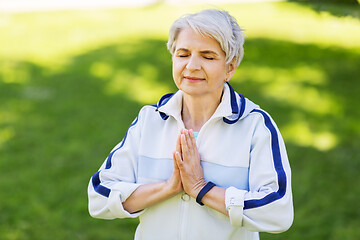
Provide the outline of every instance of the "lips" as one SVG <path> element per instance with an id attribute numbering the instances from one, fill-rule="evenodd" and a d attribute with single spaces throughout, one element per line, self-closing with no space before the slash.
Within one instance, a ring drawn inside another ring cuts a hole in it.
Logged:
<path id="1" fill-rule="evenodd" d="M 184 76 L 184 80 L 185 79 L 190 82 L 197 82 L 205 80 L 204 78 L 195 77 L 191 76 Z"/>

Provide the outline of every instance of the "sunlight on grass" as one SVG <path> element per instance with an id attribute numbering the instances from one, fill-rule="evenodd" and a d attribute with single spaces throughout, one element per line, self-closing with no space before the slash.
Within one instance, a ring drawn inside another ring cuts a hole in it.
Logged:
<path id="1" fill-rule="evenodd" d="M 94 62 L 90 68 L 90 73 L 95 76 L 102 79 L 106 79 L 110 77 L 114 71 L 114 70 L 112 67 L 105 63 L 100 61 L 94 61 Z"/>
<path id="2" fill-rule="evenodd" d="M 240 79 L 244 78 L 250 81 L 259 83 L 261 93 L 265 96 L 275 99 L 280 102 L 282 101 L 293 106 L 295 108 L 299 108 L 305 111 L 321 115 L 330 114 L 332 115 L 337 114 L 341 111 L 341 105 L 336 100 L 335 96 L 331 96 L 325 91 L 321 91 L 321 87 L 326 85 L 327 81 L 324 73 L 315 67 L 301 65 L 293 68 L 281 68 L 253 66 L 245 65 L 241 67 L 241 71 L 238 75 Z"/>
<path id="3" fill-rule="evenodd" d="M 360 47 L 360 20 L 349 16 L 345 17 L 339 17 L 331 15 L 327 12 L 318 12 L 305 6 L 295 3 L 279 2 L 281 3 L 263 3 L 256 6 L 253 4 L 244 4 L 231 9 L 230 13 L 233 13 L 240 23 L 245 28 L 247 36 L 251 38 L 258 37 L 264 37 L 272 39 L 284 40 L 299 43 L 315 43 L 321 45 L 329 45 L 349 48 Z"/>
<path id="4" fill-rule="evenodd" d="M 15 131 L 11 125 L 17 120 L 17 116 L 16 115 L 13 111 L 9 110 L 1 109 L 0 107 L 0 149 L 2 148 L 4 144 L 11 140 L 15 137 Z"/>
<path id="5" fill-rule="evenodd" d="M 104 90 L 106 94 L 123 94 L 128 98 L 138 102 L 144 105 L 145 104 L 156 103 L 160 96 L 171 91 L 166 86 L 154 81 L 158 75 L 157 70 L 154 66 L 150 65 L 142 65 L 139 70 L 140 74 L 136 75 L 126 70 L 119 70 L 115 71 L 114 75 L 106 82 Z"/>
<path id="6" fill-rule="evenodd" d="M 11 140 L 15 135 L 15 131 L 10 127 L 6 127 L 4 128 L 0 128 L 0 147 L 1 149 L 3 145 L 7 142 Z"/>
<path id="7" fill-rule="evenodd" d="M 51 12 L 15 14 L 3 13 L 0 18 L 0 30 L 3 34 L 0 40 L 0 56 L 8 60 L 3 62 L 0 68 L 0 72 L 4 83 L 14 83 L 25 84 L 29 82 L 29 70 L 17 64 L 16 59 L 21 59 L 43 65 L 49 74 L 63 71 L 66 67 L 70 58 L 88 51 L 127 40 L 132 41 L 148 37 L 166 40 L 168 29 L 172 21 L 186 12 L 193 12 L 206 7 L 202 6 L 187 6 L 181 9 L 173 6 L 162 5 L 152 8 L 145 8 L 91 11 Z M 305 6 L 295 3 L 275 3 L 224 5 L 238 20 L 245 29 L 249 39 L 263 37 L 270 39 L 284 40 L 300 43 L 315 43 L 320 45 L 344 47 L 345 48 L 360 47 L 360 19 L 349 17 L 337 17 L 325 12 L 318 12 Z M 263 85 L 260 92 L 265 96 L 285 102 L 305 111 L 321 115 L 334 114 L 342 111 L 336 97 L 321 90 L 321 86 L 327 85 L 327 80 L 325 74 L 315 66 L 302 65 L 287 69 L 250 66 L 241 70 L 242 77 L 248 75 L 248 79 L 253 79 Z M 117 66 L 112 66 L 99 59 L 95 59 L 88 71 L 92 76 L 104 80 L 104 92 L 109 95 L 122 94 L 142 104 L 153 103 L 160 96 L 169 91 L 167 87 L 157 82 L 158 70 L 151 65 L 142 65 L 135 73 Z M 24 94 L 30 99 L 39 98 L 45 99 L 52 94 L 43 89 L 37 89 L 33 87 L 29 87 L 24 90 Z M 119 54 L 127 55 L 134 54 L 132 49 L 120 48 Z M 328 146 L 332 146 L 337 142 L 332 140 Z M 294 129 L 299 129 L 295 122 Z"/>
<path id="8" fill-rule="evenodd" d="M 164 79 L 164 72 L 160 73 L 161 69 L 161 66 L 157 66 L 154 61 L 158 61 L 159 59 L 163 59 L 165 52 L 170 62 L 170 54 L 166 52 L 165 45 L 165 41 L 160 41 L 159 50 L 155 50 L 154 53 L 150 51 L 142 52 L 141 48 L 145 47 L 144 43 L 136 39 L 133 39 L 125 42 L 120 42 L 113 48 L 116 48 L 116 56 L 119 56 L 118 61 L 113 61 L 107 62 L 105 57 L 102 62 L 99 60 L 92 63 L 89 69 L 89 73 L 93 76 L 102 80 L 104 86 L 103 90 L 106 95 L 116 95 L 120 94 L 143 105 L 156 103 L 158 101 L 159 97 L 171 91 L 167 84 L 162 84 L 160 80 L 172 83 L 172 79 Z M 153 56 L 153 54 L 157 54 L 157 56 Z M 151 41 L 155 41 L 153 38 Z"/>
<path id="9" fill-rule="evenodd" d="M 343 112 L 342 107 L 337 98 L 337 97 L 322 89 L 326 86 L 327 80 L 324 72 L 317 68 L 304 65 L 296 66 L 292 68 L 281 68 L 252 66 L 247 64 L 243 66 L 236 76 L 241 79 L 249 79 L 241 83 L 246 87 L 247 81 L 256 82 L 262 96 L 274 100 L 280 104 L 285 104 L 298 112 L 302 111 L 308 114 L 314 114 L 318 116 L 336 116 Z M 298 115 L 290 120 L 283 130 L 284 137 L 295 144 L 308 147 L 310 146 L 322 151 L 326 151 L 335 147 L 338 143 L 338 139 L 336 135 L 329 131 L 324 131 L 324 129 L 310 127 L 305 119 L 300 120 Z"/>
<path id="10" fill-rule="evenodd" d="M 15 230 L 17 231 L 8 232 L 4 237 L 5 239 L 10 240 L 17 240 L 21 239 L 21 230 Z"/>
<path id="11" fill-rule="evenodd" d="M 313 147 L 321 151 L 327 151 L 335 147 L 338 143 L 338 139 L 336 135 L 330 132 L 322 131 L 316 132 L 318 131 L 313 131 L 306 120 L 293 119 L 289 125 L 282 127 L 282 133 L 284 137 L 288 141 L 290 141 L 298 145 L 306 147 Z"/>
<path id="12" fill-rule="evenodd" d="M 0 76 L 2 76 L 3 82 L 6 83 L 10 83 L 25 84 L 29 82 L 29 74 L 30 76 L 28 69 L 25 68 L 16 62 L 14 61 L 2 61 L 2 64 L 0 64 Z"/>
<path id="13" fill-rule="evenodd" d="M 299 84 L 309 84 L 319 86 L 323 86 L 327 84 L 326 77 L 322 70 L 317 68 L 304 65 L 300 65 L 295 67 L 291 69 L 285 68 L 277 68 L 264 66 L 252 65 L 247 64 L 245 67 L 245 65 L 240 67 L 239 70 L 242 74 L 237 74 L 236 76 L 249 78 L 260 83 L 266 83 L 274 81 L 281 81 L 282 83 L 287 82 Z"/>
<path id="14" fill-rule="evenodd" d="M 323 92 L 311 86 L 302 86 L 301 84 L 293 83 L 290 81 L 285 82 L 278 81 L 274 81 L 270 83 L 268 87 L 263 89 L 262 94 L 274 98 L 279 101 L 284 101 L 296 108 L 304 110 L 304 111 L 321 115 L 329 114 L 331 115 L 335 115 L 340 111 L 341 107 L 336 100 L 335 96 L 330 95 L 329 93 Z"/>
<path id="15" fill-rule="evenodd" d="M 166 40 L 168 29 L 172 21 L 183 14 L 189 12 L 193 12 L 209 6 L 186 6 L 182 9 L 172 6 L 160 5 L 153 8 L 143 8 L 91 11 L 46 12 L 17 14 L 3 13 L 0 18 L 0 30 L 3 34 L 0 40 L 0 56 L 7 60 L 0 67 L 3 83 L 25 84 L 29 82 L 29 70 L 17 63 L 16 59 L 21 59 L 39 64 L 45 67 L 49 73 L 60 72 L 66 67 L 70 58 L 88 51 L 127 40 L 131 41 L 148 37 Z M 265 38 L 290 41 L 300 43 L 315 43 L 319 45 L 334 46 L 359 49 L 360 45 L 360 20 L 349 16 L 345 17 L 334 16 L 325 11 L 318 12 L 313 9 L 297 3 L 280 2 L 274 3 L 228 5 L 220 6 L 230 11 L 245 29 L 249 39 L 256 38 Z M 333 115 L 343 111 L 335 96 L 320 89 L 327 84 L 326 74 L 315 66 L 302 65 L 286 69 L 257 66 L 248 66 L 241 70 L 241 78 L 252 79 L 262 85 L 261 92 L 264 96 L 277 100 L 286 102 L 296 108 L 319 115 Z M 135 73 L 117 66 L 110 65 L 100 59 L 94 59 L 89 71 L 92 76 L 104 80 L 104 92 L 109 95 L 122 94 L 142 104 L 152 103 L 170 89 L 157 81 L 158 71 L 153 65 L 142 64 Z M 46 99 L 52 94 L 45 89 L 28 86 L 23 92 L 25 97 L 31 99 Z M 328 134 L 318 133 L 319 142 L 329 142 L 321 145 L 335 146 L 336 140 Z M 132 49 L 120 48 L 119 54 L 127 55 L 134 54 Z M 289 126 L 289 132 L 293 132 L 298 129 L 307 129 L 295 122 L 293 127 Z M 304 130 L 304 138 L 308 139 Z M 298 139 L 299 143 L 305 142 Z"/>
<path id="16" fill-rule="evenodd" d="M 104 10 L 92 11 L 47 12 L 18 14 L 2 13 L 0 16 L 0 30 L 2 33 L 0 40 L 0 44 L 7 47 L 1 47 L 0 56 L 2 55 L 14 58 L 20 58 L 39 63 L 49 66 L 60 62 L 66 58 L 75 54 L 80 54 L 93 49 L 119 41 L 132 36 L 144 37 L 149 36 L 166 36 L 171 21 L 163 21 L 163 18 L 171 19 L 171 14 L 179 15 L 176 9 L 169 11 L 163 11 L 163 8 L 155 9 L 148 9 L 136 8 L 134 9 Z"/>
<path id="17" fill-rule="evenodd" d="M 194 11 L 211 6 L 186 6 L 179 8 L 172 6 L 163 5 L 153 8 L 144 8 L 92 11 L 44 12 L 34 14 L 30 13 L 16 14 L 4 13 L 0 14 L 0 31 L 2 35 L 0 39 L 0 57 L 25 59 L 49 66 L 60 62 L 71 55 L 78 54 L 131 37 L 142 37 L 151 36 L 166 39 L 169 27 L 172 21 L 185 13 Z M 229 5 L 219 5 L 219 7 L 228 9 L 238 20 L 240 24 L 244 27 L 249 38 L 263 37 L 303 43 L 314 43 L 322 45 L 330 45 L 349 48 L 360 47 L 360 19 L 349 17 L 337 17 L 324 12 L 319 13 L 304 6 L 294 3 L 279 2 L 281 3 L 272 3 Z"/>

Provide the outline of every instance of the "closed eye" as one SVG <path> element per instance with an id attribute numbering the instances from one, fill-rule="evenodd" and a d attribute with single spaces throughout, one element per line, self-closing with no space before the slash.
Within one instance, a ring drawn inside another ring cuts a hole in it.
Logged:
<path id="1" fill-rule="evenodd" d="M 210 57 L 204 57 L 205 59 L 210 60 L 214 60 L 216 58 Z"/>

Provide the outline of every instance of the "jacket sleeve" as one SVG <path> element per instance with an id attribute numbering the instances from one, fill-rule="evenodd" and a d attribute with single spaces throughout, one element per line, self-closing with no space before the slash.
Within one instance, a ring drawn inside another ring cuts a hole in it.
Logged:
<path id="1" fill-rule="evenodd" d="M 278 233 L 285 231 L 292 225 L 293 219 L 293 208 L 291 184 L 291 172 L 283 140 L 277 127 L 269 115 L 265 112 L 259 109 L 254 109 L 251 114 L 260 114 L 259 118 L 257 118 L 250 149 L 249 186 L 249 191 L 237 189 L 233 187 L 226 189 L 225 198 L 225 203 L 229 214 L 231 225 L 244 227 L 249 231 Z"/>
<path id="2" fill-rule="evenodd" d="M 111 152 L 98 171 L 91 178 L 88 187 L 88 206 L 89 212 L 92 217 L 106 219 L 123 218 L 130 217 L 130 218 L 139 216 L 143 211 L 137 213 L 131 214 L 124 209 L 122 203 L 141 185 L 136 183 L 137 161 L 138 157 L 137 152 L 140 135 L 141 124 L 139 119 L 140 117 L 140 113 L 139 115 L 130 126 L 123 139 Z"/>

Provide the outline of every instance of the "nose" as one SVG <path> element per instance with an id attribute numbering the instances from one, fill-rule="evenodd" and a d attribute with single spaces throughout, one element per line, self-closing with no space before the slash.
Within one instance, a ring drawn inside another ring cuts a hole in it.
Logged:
<path id="1" fill-rule="evenodd" d="M 188 63 L 187 63 L 186 67 L 189 71 L 200 70 L 201 68 L 201 66 L 199 58 L 196 56 L 192 55 L 189 59 Z"/>

